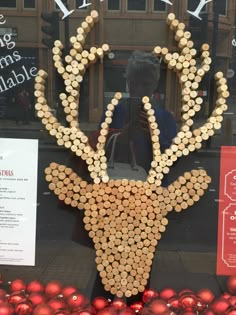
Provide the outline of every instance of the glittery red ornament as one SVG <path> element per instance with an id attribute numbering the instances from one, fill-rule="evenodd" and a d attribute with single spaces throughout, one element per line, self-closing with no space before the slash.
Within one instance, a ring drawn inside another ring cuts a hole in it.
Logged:
<path id="1" fill-rule="evenodd" d="M 143 292 L 142 296 L 142 300 L 144 303 L 148 303 L 159 296 L 158 292 L 152 289 L 147 289 Z"/>
<path id="2" fill-rule="evenodd" d="M 132 309 L 137 313 L 138 312 L 140 312 L 143 307 L 143 303 L 141 302 L 135 302 L 131 304 L 130 307 Z"/>
<path id="3" fill-rule="evenodd" d="M 231 306 L 236 306 L 236 296 L 232 296 L 228 299 L 229 301 Z"/>
<path id="4" fill-rule="evenodd" d="M 50 307 L 51 305 L 51 308 L 55 311 L 61 308 L 66 308 L 66 304 L 65 300 L 61 297 L 53 297 L 55 298 L 51 298 L 47 303 Z"/>
<path id="5" fill-rule="evenodd" d="M 46 303 L 47 299 L 44 293 L 36 292 L 32 293 L 31 293 L 28 298 L 32 303 L 35 306 L 39 304 L 44 303 L 42 304 Z"/>
<path id="6" fill-rule="evenodd" d="M 119 315 L 135 315 L 135 310 L 129 307 L 127 307 L 123 309 L 119 312 Z"/>
<path id="7" fill-rule="evenodd" d="M 22 301 L 15 306 L 15 313 L 18 315 L 31 315 L 33 311 L 33 305 L 31 301 L 26 299 L 23 301 Z"/>
<path id="8" fill-rule="evenodd" d="M 179 297 L 180 296 L 176 295 L 172 297 L 167 301 L 167 305 L 172 311 L 176 311 L 179 310 Z"/>
<path id="9" fill-rule="evenodd" d="M 217 298 L 219 299 L 216 299 L 211 303 L 210 308 L 218 315 L 225 315 L 225 313 L 227 309 L 230 305 L 229 301 L 227 299 L 221 298 Z"/>
<path id="10" fill-rule="evenodd" d="M 166 301 L 167 301 L 172 297 L 176 295 L 178 293 L 172 288 L 167 288 L 169 287 L 162 289 L 159 294 L 160 298 Z"/>
<path id="11" fill-rule="evenodd" d="M 36 280 L 32 281 L 27 285 L 26 290 L 28 294 L 30 294 L 34 292 L 38 292 L 43 293 L 44 291 L 44 285 L 39 281 Z"/>
<path id="12" fill-rule="evenodd" d="M 78 290 L 75 286 L 71 285 L 70 285 L 63 287 L 62 291 L 61 292 L 61 293 L 65 300 L 69 295 L 71 295 L 73 293 L 78 291 Z"/>
<path id="13" fill-rule="evenodd" d="M 62 309 L 61 309 L 54 311 L 52 315 L 70 315 L 71 314 L 68 308 L 64 308 Z"/>
<path id="14" fill-rule="evenodd" d="M 230 308 L 226 311 L 226 315 L 236 315 L 236 307 L 232 307 Z"/>
<path id="15" fill-rule="evenodd" d="M 80 308 L 82 308 L 88 305 L 89 303 L 88 299 L 82 294 L 80 292 L 76 292 L 74 293 L 73 293 L 67 297 L 66 302 L 70 309 L 73 310 Z"/>
<path id="16" fill-rule="evenodd" d="M 4 297 L 3 296 L 5 297 L 7 293 L 5 290 L 0 288 L 0 297 Z"/>
<path id="17" fill-rule="evenodd" d="M 179 307 L 185 311 L 188 311 L 193 312 L 196 308 L 197 303 L 197 299 L 195 295 L 190 293 L 183 293 L 179 298 Z"/>
<path id="18" fill-rule="evenodd" d="M 103 297 L 99 296 L 97 297 L 92 300 L 92 305 L 96 308 L 94 309 L 99 310 L 105 308 L 107 306 L 108 306 L 109 303 L 107 299 Z"/>
<path id="19" fill-rule="evenodd" d="M 150 303 L 149 307 L 153 313 L 157 315 L 161 314 L 165 311 L 168 311 L 169 310 L 166 302 L 160 299 L 156 299 L 154 300 Z"/>
<path id="20" fill-rule="evenodd" d="M 26 297 L 25 293 L 23 292 L 25 291 L 16 291 L 12 293 L 8 296 L 7 301 L 8 299 L 8 303 L 12 304 L 14 306 L 25 299 Z"/>
<path id="21" fill-rule="evenodd" d="M 53 311 L 53 310 L 49 305 L 45 304 L 40 304 L 36 306 L 33 311 L 33 315 L 52 315 Z"/>
<path id="22" fill-rule="evenodd" d="M 201 298 L 204 303 L 208 305 L 212 302 L 214 298 L 214 294 L 213 293 L 210 289 L 206 288 L 203 288 L 199 290 L 196 295 Z"/>
<path id="23" fill-rule="evenodd" d="M 53 280 L 55 281 L 52 281 L 46 284 L 45 289 L 45 293 L 48 298 L 51 298 L 59 295 L 60 294 L 61 294 L 62 289 L 62 285 L 59 281 Z"/>
<path id="24" fill-rule="evenodd" d="M 22 280 L 20 279 L 16 279 L 11 282 L 9 282 L 10 286 L 10 290 L 11 292 L 20 291 L 25 291 L 26 289 L 26 283 Z"/>
<path id="25" fill-rule="evenodd" d="M 120 310 L 121 310 L 127 306 L 125 302 L 122 298 L 116 298 L 112 301 L 114 302 L 111 302 L 111 306 L 115 308 L 115 309 L 119 311 Z"/>
<path id="26" fill-rule="evenodd" d="M 6 302 L 2 303 L 0 305 L 0 315 L 13 315 L 14 313 L 14 308 L 10 303 Z"/>
<path id="27" fill-rule="evenodd" d="M 232 295 L 236 295 L 236 275 L 234 276 L 232 276 L 227 279 L 227 286 L 228 290 Z"/>
<path id="28" fill-rule="evenodd" d="M 117 313 L 116 309 L 112 306 L 107 306 L 109 307 L 105 307 L 105 308 L 98 311 L 97 314 L 98 315 L 117 315 Z"/>

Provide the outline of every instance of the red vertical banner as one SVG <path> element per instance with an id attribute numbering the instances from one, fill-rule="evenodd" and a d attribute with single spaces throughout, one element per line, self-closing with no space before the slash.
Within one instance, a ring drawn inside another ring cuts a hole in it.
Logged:
<path id="1" fill-rule="evenodd" d="M 221 147 L 220 175 L 220 184 L 219 203 L 218 226 L 218 236 L 217 259 L 217 275 L 236 275 L 236 147 Z"/>

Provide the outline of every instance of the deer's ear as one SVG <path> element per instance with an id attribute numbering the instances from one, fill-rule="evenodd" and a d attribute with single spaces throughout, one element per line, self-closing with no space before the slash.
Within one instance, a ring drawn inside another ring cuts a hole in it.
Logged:
<path id="1" fill-rule="evenodd" d="M 169 196 L 171 201 L 172 208 L 177 212 L 181 212 L 181 211 L 186 209 L 190 206 L 192 206 L 195 202 L 199 201 L 200 197 L 204 194 L 208 187 L 208 185 L 211 181 L 211 178 L 207 175 L 206 171 L 201 169 L 202 170 L 193 170 L 190 172 L 186 172 L 170 185 L 168 187 L 169 192 L 170 192 Z"/>
<path id="2" fill-rule="evenodd" d="M 64 165 L 62 165 L 52 162 L 45 170 L 46 180 L 49 184 L 49 189 L 54 192 L 54 194 L 58 196 L 58 199 L 66 204 L 79 209 L 84 209 L 85 203 L 86 205 L 87 199 L 88 185 L 86 181 L 82 180 L 72 169 Z"/>

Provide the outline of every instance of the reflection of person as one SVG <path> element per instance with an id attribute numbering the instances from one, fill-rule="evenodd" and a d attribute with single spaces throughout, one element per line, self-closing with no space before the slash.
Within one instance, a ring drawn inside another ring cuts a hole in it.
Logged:
<path id="1" fill-rule="evenodd" d="M 29 124 L 30 117 L 30 113 L 31 105 L 29 93 L 23 88 L 22 89 L 21 88 L 15 98 L 16 108 L 16 124 L 18 124 L 21 122 L 23 122 L 23 124 Z"/>
<path id="2" fill-rule="evenodd" d="M 130 155 L 129 145 L 132 141 L 137 164 L 143 167 L 148 173 L 153 156 L 152 151 L 152 146 L 147 118 L 146 114 L 142 108 L 142 97 L 145 96 L 151 97 L 155 88 L 158 84 L 159 78 L 159 70 L 160 66 L 155 57 L 150 53 L 135 51 L 130 57 L 127 68 L 127 81 L 130 93 L 130 97 L 116 106 L 113 116 L 113 119 L 108 137 L 115 133 L 120 133 L 117 139 L 116 156 L 116 160 L 128 163 Z M 173 138 L 176 134 L 176 124 L 171 114 L 163 108 L 155 106 L 154 109 L 156 118 L 160 132 L 160 145 L 162 151 L 169 147 Z M 79 212 L 74 230 L 73 240 L 88 246 L 92 243 L 83 231 L 81 213 Z M 92 294 L 92 299 L 98 296 L 103 296 L 111 299 L 114 298 L 109 292 L 105 291 L 98 272 L 96 278 Z M 90 144 L 95 148 L 97 133 L 90 138 Z M 133 297 L 134 300 L 139 299 L 138 295 Z M 129 298 L 128 304 L 132 302 L 132 298 Z M 77 169 L 81 177 L 81 169 Z M 75 170 L 75 160 L 72 166 Z"/>

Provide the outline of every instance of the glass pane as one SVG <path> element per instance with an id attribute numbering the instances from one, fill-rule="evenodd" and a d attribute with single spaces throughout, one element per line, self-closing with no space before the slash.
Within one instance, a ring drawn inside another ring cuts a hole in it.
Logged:
<path id="1" fill-rule="evenodd" d="M 154 0 L 154 11 L 166 11 L 167 5 L 167 4 L 159 0 Z"/>
<path id="2" fill-rule="evenodd" d="M 140 1 L 134 0 L 127 0 L 127 6 L 128 10 L 139 11 L 145 11 L 146 9 L 146 0 L 138 0 Z"/>
<path id="3" fill-rule="evenodd" d="M 216 9 L 220 15 L 226 16 L 227 14 L 227 5 L 228 1 L 226 0 L 222 0 L 218 2 L 216 2 Z"/>
<path id="4" fill-rule="evenodd" d="M 17 7 L 16 6 L 16 0 L 1 0 L 0 3 L 0 7 L 13 8 Z"/>
<path id="5" fill-rule="evenodd" d="M 107 0 L 108 2 L 108 10 L 119 10 L 120 8 L 120 0 Z"/>
<path id="6" fill-rule="evenodd" d="M 24 0 L 24 8 L 35 8 L 36 4 L 36 0 Z"/>

